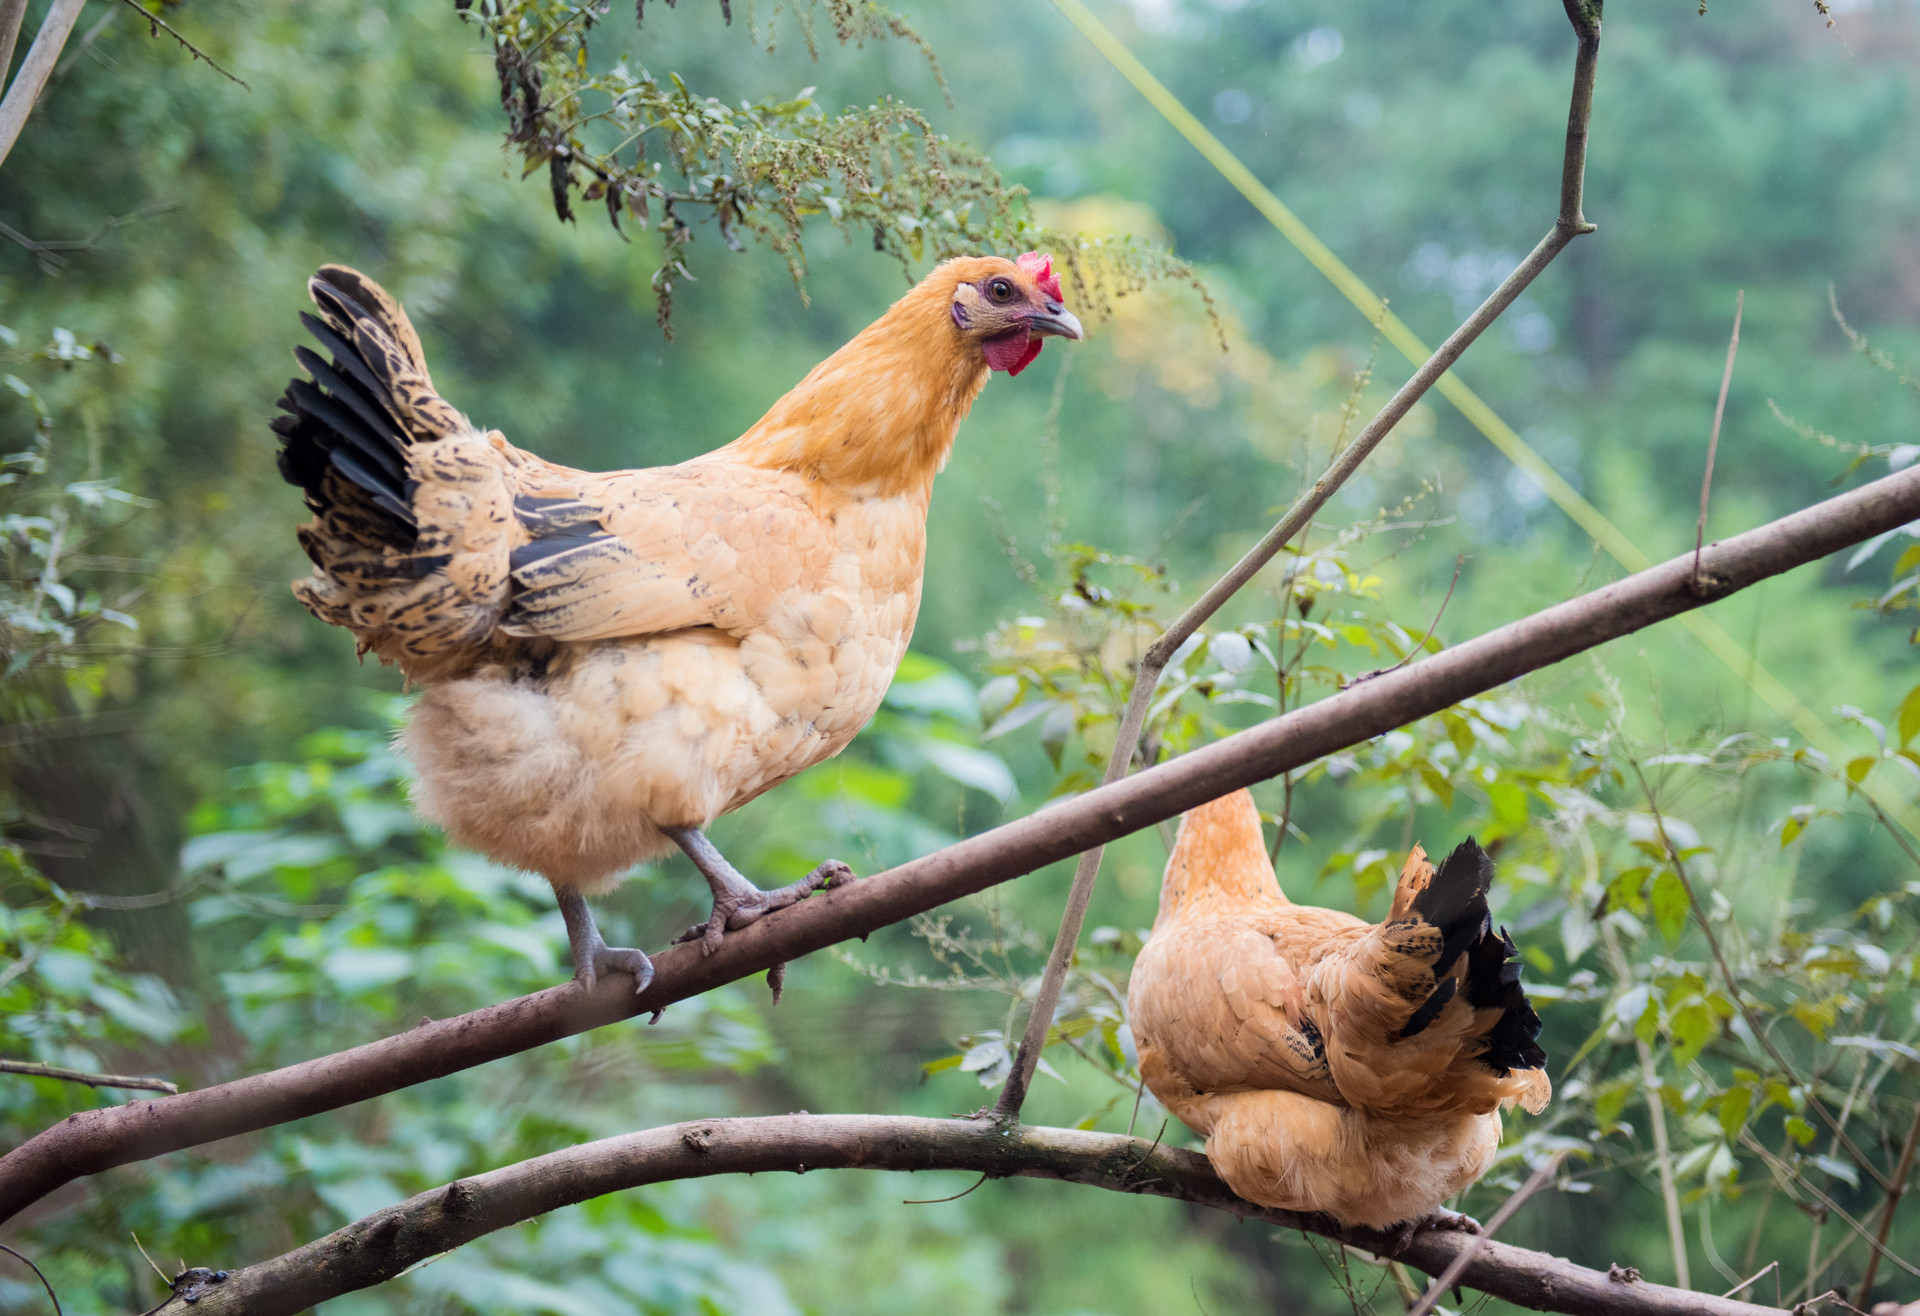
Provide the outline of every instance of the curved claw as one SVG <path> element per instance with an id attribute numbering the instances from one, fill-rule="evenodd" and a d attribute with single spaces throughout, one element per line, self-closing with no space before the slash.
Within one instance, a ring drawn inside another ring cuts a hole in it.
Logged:
<path id="1" fill-rule="evenodd" d="M 1388 1256 L 1397 1259 L 1420 1233 L 1431 1231 L 1446 1231 L 1477 1235 L 1483 1231 L 1481 1225 L 1472 1216 L 1437 1208 L 1424 1217 L 1407 1222 L 1394 1233 L 1394 1242 Z"/>
<path id="2" fill-rule="evenodd" d="M 655 970 L 651 960 L 643 951 L 631 948 L 617 948 L 603 946 L 594 956 L 594 967 L 597 972 L 616 971 L 630 973 L 635 979 L 634 995 L 639 995 L 646 990 L 654 978 Z"/>
<path id="3" fill-rule="evenodd" d="M 567 927 L 570 949 L 575 968 L 574 980 L 587 990 L 592 990 L 602 972 L 612 971 L 629 973 L 635 978 L 635 995 L 645 991 L 653 979 L 655 971 L 649 956 L 637 949 L 609 947 L 601 936 L 589 909 L 577 891 L 556 888 L 557 901 Z"/>
<path id="4" fill-rule="evenodd" d="M 1416 1232 L 1431 1230 L 1458 1232 L 1474 1235 L 1482 1233 L 1482 1225 L 1473 1217 L 1460 1213 L 1437 1209 L 1416 1224 Z"/>
<path id="5" fill-rule="evenodd" d="M 718 889 L 711 917 L 706 922 L 689 927 L 675 938 L 675 944 L 699 940 L 704 954 L 711 954 L 723 943 L 726 932 L 748 926 L 766 915 L 791 906 L 818 890 L 836 888 L 857 879 L 852 869 L 840 861 L 828 859 L 799 881 L 771 890 L 762 890 L 744 882 Z"/>

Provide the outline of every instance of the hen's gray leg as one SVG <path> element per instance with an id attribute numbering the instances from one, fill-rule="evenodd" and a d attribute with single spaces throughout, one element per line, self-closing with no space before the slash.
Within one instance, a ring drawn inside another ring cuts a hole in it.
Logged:
<path id="1" fill-rule="evenodd" d="M 688 929 L 676 941 L 700 940 L 707 954 L 718 948 L 727 929 L 744 927 L 767 914 L 792 905 L 818 889 L 835 887 L 854 878 L 851 868 L 837 860 L 827 860 L 799 881 L 770 891 L 761 890 L 745 878 L 725 858 L 700 829 L 664 827 L 659 829 L 677 844 L 707 880 L 714 897 L 713 913 L 707 922 Z"/>
<path id="2" fill-rule="evenodd" d="M 654 976 L 654 968 L 648 956 L 636 949 L 609 947 L 601 936 L 592 914 L 583 897 L 576 891 L 556 889 L 557 901 L 566 925 L 575 970 L 574 977 L 585 989 L 592 989 L 600 973 L 610 971 L 627 972 L 635 978 L 635 995 L 644 992 Z"/>

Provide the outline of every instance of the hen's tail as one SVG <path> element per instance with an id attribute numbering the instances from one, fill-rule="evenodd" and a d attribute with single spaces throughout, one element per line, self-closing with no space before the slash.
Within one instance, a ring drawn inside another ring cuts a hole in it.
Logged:
<path id="1" fill-rule="evenodd" d="M 1516 947 L 1505 932 L 1493 929 L 1486 897 L 1495 871 L 1491 859 L 1469 838 L 1435 870 L 1417 846 L 1405 866 L 1387 919 L 1338 958 L 1328 957 L 1322 986 L 1329 1016 L 1329 1064 L 1342 1096 L 1354 1105 L 1381 1114 L 1414 1115 L 1461 1111 L 1486 1112 L 1505 1102 L 1538 1113 L 1552 1092 L 1544 1071 L 1546 1056 L 1536 1041 L 1542 1024 L 1522 988 Z"/>
<path id="2" fill-rule="evenodd" d="M 401 305 L 377 284 L 350 268 L 327 264 L 308 282 L 322 318 L 303 313 L 300 320 L 329 356 L 298 346 L 294 356 L 311 378 L 292 380 L 278 404 L 286 414 L 271 422 L 280 439 L 279 467 L 286 481 L 301 488 L 315 519 L 298 531 L 301 544 L 317 570 L 294 586 L 296 595 L 319 619 L 354 630 L 360 647 L 425 678 L 488 634 L 505 596 L 511 501 L 498 451 L 434 390 L 418 337 Z"/>

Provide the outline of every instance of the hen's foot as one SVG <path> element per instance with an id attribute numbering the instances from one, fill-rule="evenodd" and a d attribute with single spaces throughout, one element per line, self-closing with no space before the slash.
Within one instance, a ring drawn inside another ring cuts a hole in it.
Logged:
<path id="1" fill-rule="evenodd" d="M 760 889 L 739 873 L 700 830 L 693 828 L 661 828 L 684 851 L 707 880 L 714 897 L 713 913 L 705 923 L 694 925 L 675 939 L 676 943 L 700 940 L 705 954 L 718 949 L 727 930 L 745 927 L 770 913 L 791 906 L 817 890 L 836 887 L 854 879 L 855 875 L 847 865 L 835 860 L 826 861 L 798 881 L 769 891 Z"/>
<path id="2" fill-rule="evenodd" d="M 1394 1241 L 1388 1257 L 1397 1259 L 1420 1233 L 1431 1231 L 1459 1232 L 1474 1235 L 1483 1232 L 1479 1222 L 1467 1215 L 1436 1208 L 1426 1216 L 1406 1223 L 1394 1233 Z"/>
<path id="3" fill-rule="evenodd" d="M 584 899 L 576 892 L 556 891 L 557 900 L 567 927 L 574 966 L 574 980 L 588 991 L 594 987 L 600 974 L 606 972 L 625 972 L 635 977 L 635 995 L 646 990 L 654 975 L 654 968 L 648 956 L 636 949 L 611 947 L 603 939 Z"/>

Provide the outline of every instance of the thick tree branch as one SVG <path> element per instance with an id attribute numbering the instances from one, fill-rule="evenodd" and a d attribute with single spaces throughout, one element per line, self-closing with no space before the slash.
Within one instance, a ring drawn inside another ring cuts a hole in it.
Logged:
<path id="1" fill-rule="evenodd" d="M 24 20 L 28 0 L 0 0 L 0 93 L 5 89 L 19 30 Z"/>
<path id="2" fill-rule="evenodd" d="M 660 1182 L 725 1174 L 848 1168 L 906 1171 L 959 1170 L 990 1176 L 1051 1179 L 1196 1203 L 1286 1228 L 1308 1230 L 1374 1253 L 1391 1251 L 1394 1236 L 1251 1204 L 1234 1196 L 1201 1154 L 1119 1135 L 1050 1128 L 1003 1129 L 991 1122 L 868 1115 L 792 1115 L 690 1122 L 583 1144 L 430 1190 L 278 1258 L 231 1272 L 223 1283 L 201 1283 L 193 1306 L 176 1297 L 154 1316 L 291 1316 L 314 1304 L 387 1281 L 412 1264 L 548 1211 L 612 1192 Z M 1755 1316 L 1773 1309 L 1643 1282 L 1618 1279 L 1547 1254 L 1483 1240 L 1459 1277 L 1462 1283 L 1524 1307 L 1579 1316 Z M 1417 1234 L 1397 1258 L 1435 1276 L 1475 1241 L 1454 1231 Z"/>
<path id="3" fill-rule="evenodd" d="M 1600 34 L 1600 0 L 1564 0 L 1578 42 L 1564 153 L 1560 201 L 1555 223 L 1527 257 L 1425 362 L 1321 476 L 1247 553 L 1154 641 L 1141 660 L 1103 778 L 1106 784 L 1122 779 L 1131 768 L 1160 679 L 1179 648 L 1308 525 L 1333 493 L 1346 483 L 1378 445 L 1463 354 L 1574 238 L 1595 230 L 1583 215 L 1584 171 Z M 1016 1120 L 1031 1083 L 1088 908 L 1104 852 L 1097 847 L 1080 856 L 1061 923 L 1012 1070 L 993 1112 L 1000 1121 Z"/>
<path id="4" fill-rule="evenodd" d="M 1920 518 L 1920 465 L 1704 549 L 1696 584 L 1691 549 L 1673 560 L 1498 629 L 1406 668 L 1355 683 L 1337 695 L 863 881 L 826 892 L 735 932 L 710 956 L 692 943 L 656 955 L 656 979 L 637 997 L 623 975 L 609 975 L 588 993 L 570 983 L 280 1070 L 174 1096 L 76 1114 L 0 1158 L 0 1221 L 73 1179 L 118 1165 L 334 1109 L 672 1004 L 843 940 L 857 937 L 1155 824 L 1236 789 L 1301 767 L 1539 669 Z"/>
<path id="5" fill-rule="evenodd" d="M 0 163 L 4 163 L 35 105 L 86 0 L 55 0 L 43 19 L 40 29 L 0 103 Z M 9 18 L 7 14 L 0 12 L 0 21 Z M 4 69 L 0 67 L 0 78 L 4 78 Z M 12 43 L 10 38 L 7 42 L 10 51 Z"/>

